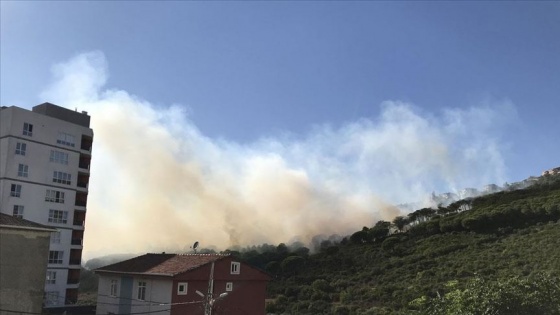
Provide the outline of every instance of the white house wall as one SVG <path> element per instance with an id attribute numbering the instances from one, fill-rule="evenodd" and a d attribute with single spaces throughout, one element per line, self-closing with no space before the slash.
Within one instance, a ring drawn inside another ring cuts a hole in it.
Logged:
<path id="1" fill-rule="evenodd" d="M 99 278 L 97 305 L 97 309 L 96 314 L 104 315 L 108 314 L 131 313 L 156 312 L 163 315 L 170 314 L 172 291 L 172 279 L 160 279 L 136 277 L 131 277 L 119 275 L 114 276 L 101 274 Z M 146 293 L 144 301 L 138 299 L 138 283 L 141 281 L 146 282 Z M 117 297 L 110 296 L 111 284 L 111 280 L 118 280 L 118 286 Z"/>

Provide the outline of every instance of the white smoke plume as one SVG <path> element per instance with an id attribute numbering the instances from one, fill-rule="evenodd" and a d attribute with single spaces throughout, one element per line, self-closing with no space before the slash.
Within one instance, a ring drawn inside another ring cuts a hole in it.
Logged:
<path id="1" fill-rule="evenodd" d="M 215 246 L 223 250 L 229 246 L 287 242 L 294 239 L 305 241 L 318 234 L 349 234 L 380 219 L 389 220 L 400 213 L 394 204 L 420 200 L 433 191 L 455 191 L 461 188 L 503 182 L 505 169 L 499 134 L 516 115 L 514 106 L 507 101 L 482 104 L 468 109 L 448 109 L 438 113 L 425 113 L 411 104 L 397 101 L 383 102 L 380 117 L 364 118 L 338 127 L 318 123 L 309 134 L 267 138 L 248 144 L 208 138 L 199 131 L 184 108 L 179 106 L 157 107 L 140 97 L 121 90 L 107 90 L 108 65 L 102 52 L 91 52 L 79 55 L 53 68 L 54 81 L 40 96 L 45 100 L 59 105 L 88 111 L 92 118 L 94 137 L 84 252 L 84 256 L 91 258 L 104 254 L 170 250 L 181 251 L 197 240 L 204 246 Z"/>

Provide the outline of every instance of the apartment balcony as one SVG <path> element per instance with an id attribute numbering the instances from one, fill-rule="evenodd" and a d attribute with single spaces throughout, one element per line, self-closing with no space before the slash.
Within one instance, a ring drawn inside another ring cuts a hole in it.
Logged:
<path id="1" fill-rule="evenodd" d="M 73 215 L 73 219 L 72 224 L 73 224 L 72 228 L 75 230 L 82 231 L 81 237 L 79 234 L 74 235 L 74 231 L 71 239 L 79 238 L 83 238 L 83 232 L 85 224 L 86 214 L 86 212 L 82 210 L 75 210 Z"/>
<path id="2" fill-rule="evenodd" d="M 81 172 L 89 173 L 91 160 L 91 156 L 90 155 L 80 154 L 79 160 L 79 164 L 78 165 Z"/>
<path id="3" fill-rule="evenodd" d="M 89 136 L 85 135 L 82 135 L 80 148 L 82 152 L 83 153 L 87 154 L 91 154 L 92 148 L 93 138 Z"/>
<path id="4" fill-rule="evenodd" d="M 80 207 L 85 207 L 87 206 L 87 202 L 85 201 L 76 201 L 75 204 L 75 206 Z"/>
<path id="5" fill-rule="evenodd" d="M 85 225 L 85 221 L 83 220 L 74 220 L 73 223 L 73 228 L 76 229 L 83 230 Z"/>
<path id="6" fill-rule="evenodd" d="M 79 238 L 74 238 L 72 239 L 71 240 L 71 245 L 76 246 L 83 246 L 83 239 Z"/>
<path id="7" fill-rule="evenodd" d="M 78 191 L 77 193 L 76 191 L 75 206 L 80 207 L 84 207 L 84 209 L 87 205 L 87 193 Z"/>
<path id="8" fill-rule="evenodd" d="M 77 188 L 81 191 L 86 193 L 89 185 L 89 173 L 85 173 L 80 170 L 78 173 L 77 184 Z"/>
<path id="9" fill-rule="evenodd" d="M 70 253 L 69 262 L 70 268 L 76 268 L 79 270 L 81 263 L 82 249 L 80 248 L 71 248 Z M 71 273 L 69 276 L 71 278 L 78 278 L 79 276 L 80 275 L 73 277 Z M 83 231 L 81 231 L 73 231 L 73 233 L 79 233 Z M 71 238 L 75 240 L 76 237 Z"/>
<path id="10" fill-rule="evenodd" d="M 80 280 L 79 278 L 68 278 L 67 280 L 67 284 L 71 285 L 74 284 L 79 284 Z"/>
<path id="11" fill-rule="evenodd" d="M 84 230 L 82 229 L 78 229 L 80 230 L 72 230 L 71 243 L 71 247 L 74 249 L 81 250 L 83 245 Z M 80 255 L 76 253 L 72 254 L 75 255 L 70 258 L 75 258 L 80 257 Z"/>
<path id="12" fill-rule="evenodd" d="M 77 187 L 79 191 L 86 192 L 87 192 L 88 188 L 88 182 L 82 182 L 78 181 L 77 183 Z"/>

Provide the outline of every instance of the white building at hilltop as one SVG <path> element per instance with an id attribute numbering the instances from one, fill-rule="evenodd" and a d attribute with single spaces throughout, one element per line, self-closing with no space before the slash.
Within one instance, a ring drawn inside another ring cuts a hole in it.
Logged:
<path id="1" fill-rule="evenodd" d="M 45 284 L 45 306 L 62 306 L 76 303 L 77 299 L 81 262 L 90 170 L 91 152 L 93 140 L 93 130 L 89 128 L 90 118 L 86 112 L 73 111 L 48 103 L 34 106 L 31 111 L 13 106 L 0 108 L 0 212 L 36 222 L 57 230 L 51 234 Z"/>

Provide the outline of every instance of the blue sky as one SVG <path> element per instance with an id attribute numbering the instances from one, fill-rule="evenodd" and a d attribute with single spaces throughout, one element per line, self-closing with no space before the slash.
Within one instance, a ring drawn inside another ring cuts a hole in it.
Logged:
<path id="1" fill-rule="evenodd" d="M 89 68 L 76 60 L 106 68 L 83 82 L 101 82 L 93 88 L 96 103 L 111 103 L 113 107 L 125 106 L 107 91 L 121 91 L 138 103 L 136 108 L 154 116 L 153 124 L 180 115 L 195 139 L 213 148 L 207 154 L 238 156 L 277 156 L 288 171 L 302 172 L 312 183 L 333 188 L 337 197 L 352 191 L 373 192 L 391 204 L 413 200 L 425 192 L 440 192 L 492 182 L 517 181 L 560 165 L 560 123 L 560 3 L 551 1 L 374 2 L 310 1 L 243 2 L 57 1 L 1 1 L 0 104 L 29 108 L 44 101 L 67 100 L 66 107 L 73 108 L 77 100 L 53 91 L 64 75 Z M 409 197 L 386 189 L 382 183 L 370 183 L 371 177 L 411 192 Z M 67 65 L 57 79 L 53 65 Z M 207 162 L 203 167 L 215 171 L 217 167 Z M 360 142 L 350 149 L 343 146 L 354 141 Z M 414 172 L 403 164 L 417 165 Z M 205 154 L 199 160 L 211 160 Z"/>

